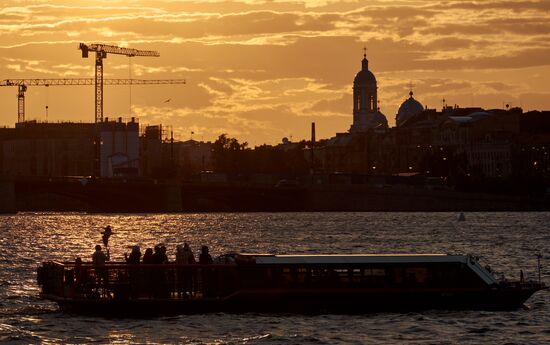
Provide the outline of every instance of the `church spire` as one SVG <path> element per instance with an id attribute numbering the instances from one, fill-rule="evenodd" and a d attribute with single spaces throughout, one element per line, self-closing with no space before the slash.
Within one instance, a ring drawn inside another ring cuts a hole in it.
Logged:
<path id="1" fill-rule="evenodd" d="M 368 61 L 366 55 L 367 50 L 366 46 L 363 48 L 364 52 L 364 57 L 362 61 L 362 70 L 368 70 Z"/>

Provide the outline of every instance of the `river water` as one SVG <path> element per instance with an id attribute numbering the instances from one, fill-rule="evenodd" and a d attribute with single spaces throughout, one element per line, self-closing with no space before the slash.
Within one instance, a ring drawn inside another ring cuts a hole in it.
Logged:
<path id="1" fill-rule="evenodd" d="M 132 244 L 139 244 L 143 250 L 161 242 L 166 244 L 169 256 L 174 259 L 175 245 L 187 240 L 196 252 L 202 243 L 210 246 L 213 256 L 231 251 L 290 254 L 295 253 L 468 253 L 480 256 L 483 265 L 490 264 L 494 270 L 514 279 L 519 279 L 519 270 L 523 269 L 526 279 L 536 279 L 536 253 L 543 253 L 543 280 L 550 284 L 550 213 L 466 213 L 466 222 L 457 222 L 457 213 L 222 213 L 198 214 L 102 215 L 47 213 L 25 213 L 0 217 L 0 343 L 15 344 L 104 343 L 122 344 L 133 343 L 162 344 L 184 343 L 197 344 L 452 344 L 460 343 L 531 344 L 550 343 L 550 291 L 540 291 L 528 300 L 524 309 L 507 312 L 465 311 L 430 311 L 410 313 L 382 313 L 359 315 L 325 315 L 215 314 L 139 319 L 109 319 L 68 315 L 59 312 L 56 304 L 38 299 L 39 288 L 36 283 L 36 268 L 43 260 L 72 260 L 76 257 L 90 258 L 95 244 L 101 243 L 100 231 L 107 224 L 112 225 L 114 233 L 110 241 L 112 259 L 121 260 Z"/>

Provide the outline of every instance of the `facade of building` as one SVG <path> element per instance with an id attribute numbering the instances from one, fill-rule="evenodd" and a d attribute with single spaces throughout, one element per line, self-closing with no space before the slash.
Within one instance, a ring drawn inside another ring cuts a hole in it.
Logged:
<path id="1" fill-rule="evenodd" d="M 94 124 L 78 123 L 38 123 L 34 121 L 17 123 L 16 128 L 0 128 L 0 175 L 5 176 L 86 176 L 95 175 L 96 167 L 96 137 Z"/>
<path id="2" fill-rule="evenodd" d="M 110 177 L 118 175 L 139 175 L 139 124 L 133 119 L 125 124 L 120 117 L 117 121 L 110 121 L 106 119 L 101 123 L 39 123 L 35 121 L 20 122 L 13 128 L 0 128 L 0 175 L 5 176 L 93 176 Z"/>
<path id="3" fill-rule="evenodd" d="M 106 117 L 105 121 L 99 124 L 99 129 L 100 147 L 99 151 L 100 167 L 100 177 L 111 177 L 119 175 L 130 175 L 139 176 L 139 123 L 133 118 L 127 122 L 123 122 L 121 117 L 114 121 L 109 121 Z"/>
<path id="4" fill-rule="evenodd" d="M 173 152 L 175 163 L 178 168 L 179 175 L 190 175 L 205 171 L 209 171 L 213 169 L 212 155 L 213 145 L 211 142 L 198 141 L 190 139 L 186 141 L 174 143 Z"/>

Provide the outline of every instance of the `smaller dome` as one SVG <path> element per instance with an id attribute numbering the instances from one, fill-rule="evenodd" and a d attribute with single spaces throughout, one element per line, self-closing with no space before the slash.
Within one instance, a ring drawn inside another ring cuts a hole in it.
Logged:
<path id="1" fill-rule="evenodd" d="M 378 110 L 369 122 L 368 127 L 371 128 L 388 128 L 388 124 L 386 116 Z"/>
<path id="2" fill-rule="evenodd" d="M 413 93 L 412 91 L 409 93 L 410 97 L 402 103 L 400 107 L 396 116 L 396 123 L 398 126 L 410 118 L 417 114 L 423 112 L 424 108 L 422 104 L 413 98 Z"/>

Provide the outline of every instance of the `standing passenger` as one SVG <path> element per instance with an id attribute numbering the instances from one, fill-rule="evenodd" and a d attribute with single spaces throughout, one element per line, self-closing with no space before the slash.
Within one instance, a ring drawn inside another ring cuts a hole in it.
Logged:
<path id="1" fill-rule="evenodd" d="M 200 285 L 202 285 L 202 292 L 205 297 L 210 297 L 214 288 L 213 283 L 214 279 L 212 270 L 209 268 L 201 268 L 201 274 L 200 276 L 202 281 Z M 209 253 L 209 248 L 204 244 L 201 248 L 201 252 L 199 258 L 199 264 L 206 265 L 214 263 L 211 256 Z"/>
<path id="2" fill-rule="evenodd" d="M 95 250 L 92 256 L 92 261 L 95 272 L 98 285 L 100 285 L 102 281 L 105 286 L 108 280 L 108 274 L 107 270 L 105 266 L 106 261 L 109 261 L 109 251 L 106 255 L 102 250 L 101 245 L 96 245 Z"/>
<path id="3" fill-rule="evenodd" d="M 166 247 L 163 245 L 161 245 L 160 248 L 160 262 L 161 264 L 165 264 L 168 263 L 168 258 L 166 253 L 167 253 Z"/>
<path id="4" fill-rule="evenodd" d="M 151 269 L 152 268 L 145 268 L 142 270 L 143 274 L 143 280 L 144 278 L 143 287 L 144 291 L 148 297 L 151 297 L 153 290 L 153 273 Z M 151 248 L 147 248 L 143 256 L 142 261 L 143 264 L 153 264 L 153 251 Z"/>
<path id="5" fill-rule="evenodd" d="M 139 264 L 140 262 L 141 256 L 140 247 L 136 245 L 132 247 L 132 250 L 129 256 L 128 257 L 125 253 L 125 259 L 128 264 Z"/>
<path id="6" fill-rule="evenodd" d="M 152 255 L 152 263 L 155 264 L 161 264 L 162 262 L 160 245 L 156 245 L 154 248 L 154 252 Z"/>
<path id="7" fill-rule="evenodd" d="M 193 264 L 196 262 L 193 253 L 188 244 L 188 243 L 185 242 L 183 246 L 179 245 L 177 246 L 176 261 L 177 264 Z"/>
<path id="8" fill-rule="evenodd" d="M 152 264 L 153 262 L 153 251 L 151 248 L 147 248 L 143 256 L 142 262 L 145 264 Z"/>
<path id="9" fill-rule="evenodd" d="M 130 293 L 133 298 L 139 297 L 141 272 L 139 268 L 130 268 L 128 269 L 130 288 Z M 129 257 L 125 254 L 125 259 L 127 264 L 132 265 L 139 265 L 141 256 L 140 247 L 136 245 L 132 247 L 132 250 Z"/>
<path id="10" fill-rule="evenodd" d="M 83 291 L 83 286 L 85 285 L 86 281 L 86 272 L 85 268 L 82 267 L 82 259 L 78 256 L 75 261 L 74 274 L 75 272 L 75 279 L 73 287 L 73 292 L 77 294 L 81 294 Z"/>
<path id="11" fill-rule="evenodd" d="M 209 255 L 209 250 L 208 246 L 204 245 L 201 248 L 201 253 L 199 257 L 199 264 L 212 264 L 213 262 L 213 260 L 210 254 Z"/>
<path id="12" fill-rule="evenodd" d="M 154 269 L 151 273 L 152 285 L 153 289 L 153 293 L 155 297 L 165 297 L 167 289 L 166 268 L 161 268 L 159 269 Z M 154 252 L 152 256 L 152 263 L 159 265 L 163 264 L 167 262 L 166 250 L 164 246 L 159 244 L 154 247 Z"/>
<path id="13" fill-rule="evenodd" d="M 193 272 L 192 268 L 179 268 L 177 272 L 178 290 L 178 297 L 181 297 L 181 293 L 184 292 L 186 296 L 193 296 Z M 195 264 L 195 259 L 193 254 L 187 242 L 183 246 L 179 245 L 177 246 L 176 259 L 176 264 L 180 265 L 184 265 Z"/>

